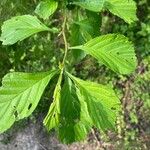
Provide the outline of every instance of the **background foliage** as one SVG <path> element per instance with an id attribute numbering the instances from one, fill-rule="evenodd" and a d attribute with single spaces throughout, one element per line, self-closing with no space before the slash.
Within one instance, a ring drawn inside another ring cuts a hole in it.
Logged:
<path id="1" fill-rule="evenodd" d="M 102 25 L 101 30 L 101 34 L 112 33 L 119 33 L 123 34 L 133 41 L 136 51 L 138 58 L 138 67 L 136 71 L 130 76 L 119 76 L 114 73 L 102 65 L 97 63 L 91 56 L 87 56 L 72 67 L 70 66 L 76 75 L 84 79 L 89 79 L 93 81 L 97 81 L 101 83 L 107 83 L 114 87 L 117 93 L 122 96 L 122 101 L 124 112 L 122 115 L 124 122 L 118 126 L 118 134 L 112 133 L 108 133 L 107 139 L 102 133 L 98 134 L 97 133 L 96 129 L 93 134 L 96 135 L 98 142 L 105 141 L 117 148 L 123 146 L 127 149 L 150 149 L 150 105 L 150 86 L 150 55 L 150 2 L 147 0 L 137 0 L 138 9 L 137 13 L 139 20 L 136 22 L 129 25 L 122 20 L 118 18 L 107 12 L 103 12 L 101 16 L 101 23 Z M 35 36 L 11 46 L 4 46 L 0 45 L 0 79 L 8 72 L 11 70 L 28 72 L 45 71 L 51 68 L 55 68 L 61 59 L 64 52 L 59 50 L 59 47 L 62 47 L 63 43 L 62 39 L 46 33 L 42 33 L 41 35 L 35 35 Z M 33 14 L 36 7 L 39 1 L 37 0 L 16 0 L 0 0 L 0 27 L 2 24 L 2 22 L 8 19 L 13 16 L 20 15 L 29 14 Z M 38 113 L 45 114 L 51 100 L 47 97 L 50 97 L 50 93 L 46 92 L 43 96 L 38 107 L 30 119 L 36 118 Z M 61 20 L 60 13 L 62 12 L 57 12 L 51 19 L 44 21 L 48 25 L 52 24 L 59 28 Z M 79 55 L 72 57 L 71 54 L 67 57 L 73 61 L 74 57 L 79 59 L 85 55 L 79 52 Z M 89 141 L 93 141 L 93 138 L 89 137 Z M 89 39 L 82 39 L 80 42 L 88 40 Z M 97 33 L 93 31 L 95 37 Z M 80 17 L 84 17 L 83 13 Z M 74 45 L 77 44 L 72 41 Z M 20 128 L 22 126 L 19 124 Z M 72 28 L 73 31 L 73 25 Z"/>

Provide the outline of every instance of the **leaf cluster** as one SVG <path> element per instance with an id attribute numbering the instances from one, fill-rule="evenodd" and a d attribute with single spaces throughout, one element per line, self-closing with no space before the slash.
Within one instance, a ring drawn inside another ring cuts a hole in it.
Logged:
<path id="1" fill-rule="evenodd" d="M 59 63 L 57 69 L 45 72 L 35 73 L 29 73 L 13 72 L 4 76 L 0 90 L 0 134 L 12 126 L 14 122 L 29 116 L 35 109 L 47 85 L 56 75 L 58 79 L 53 95 L 53 101 L 50 107 L 47 115 L 44 120 L 44 124 L 48 130 L 55 128 L 61 141 L 65 143 L 70 143 L 75 141 L 79 141 L 84 139 L 93 126 L 100 130 L 105 131 L 111 129 L 115 129 L 116 120 L 118 115 L 121 110 L 120 101 L 115 92 L 109 86 L 82 80 L 72 75 L 67 68 L 67 57 L 68 51 L 82 51 L 84 56 L 89 54 L 107 67 L 118 74 L 123 74 L 123 75 L 132 73 L 135 69 L 137 64 L 133 44 L 123 35 L 114 33 L 105 35 L 100 35 L 98 31 L 100 24 L 98 13 L 104 10 L 107 10 L 123 19 L 127 22 L 130 23 L 137 20 L 136 13 L 136 6 L 134 0 L 125 0 L 121 1 L 117 0 L 83 0 L 71 1 L 71 5 L 75 5 L 78 10 L 72 10 L 77 12 L 77 19 L 75 19 L 72 27 L 72 31 L 70 37 L 75 40 L 69 43 L 66 36 L 68 11 L 66 6 L 68 2 L 64 2 L 53 0 L 52 1 L 46 0 L 40 2 L 36 8 L 35 13 L 44 20 L 46 20 L 58 10 L 64 13 L 62 14 L 63 21 L 61 31 L 55 27 L 45 25 L 38 17 L 31 15 L 16 16 L 4 22 L 2 26 L 2 33 L 0 39 L 3 45 L 12 45 L 29 37 L 40 32 L 49 32 L 55 35 L 57 34 L 62 35 L 64 43 L 64 56 L 63 61 Z M 87 17 L 82 19 L 81 16 L 81 8 L 84 9 Z"/>

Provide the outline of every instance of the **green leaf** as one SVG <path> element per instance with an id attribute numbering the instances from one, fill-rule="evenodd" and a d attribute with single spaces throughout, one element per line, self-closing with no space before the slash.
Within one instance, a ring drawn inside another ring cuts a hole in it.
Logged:
<path id="1" fill-rule="evenodd" d="M 137 20 L 136 12 L 137 6 L 136 8 L 136 3 L 132 0 L 106 0 L 105 3 L 105 8 L 109 10 L 109 11 L 115 15 L 116 15 L 121 18 L 125 20 L 127 23 L 131 23 Z"/>
<path id="2" fill-rule="evenodd" d="M 91 128 L 91 120 L 89 116 L 86 103 L 82 100 L 79 99 L 77 93 L 78 93 L 77 90 L 72 82 L 69 78 L 66 78 L 65 83 L 63 87 L 61 92 L 60 109 L 61 109 L 60 114 L 60 121 L 58 129 L 59 136 L 60 140 L 64 143 L 71 143 L 75 141 L 79 141 L 84 140 L 88 132 Z"/>
<path id="3" fill-rule="evenodd" d="M 58 126 L 59 124 L 60 107 L 61 89 L 61 85 L 63 76 L 63 70 L 61 70 L 58 80 L 58 81 L 55 88 L 53 96 L 53 103 L 51 105 L 47 115 L 46 116 L 43 123 L 44 123 L 44 124 L 47 128 L 49 131 L 54 128 Z"/>
<path id="4" fill-rule="evenodd" d="M 103 6 L 104 2 L 104 0 L 75 0 L 77 1 L 73 1 L 73 4 L 77 5 L 83 8 L 96 12 L 100 12 Z"/>
<path id="5" fill-rule="evenodd" d="M 97 13 L 89 11 L 86 11 L 87 14 L 86 18 L 85 18 L 81 20 L 75 21 L 73 25 L 71 27 L 71 40 L 70 38 L 71 44 L 72 46 L 84 44 L 86 42 L 99 35 L 100 33 L 100 17 Z M 84 51 L 76 49 L 72 51 L 73 56 L 75 60 L 75 62 L 79 61 L 80 60 L 86 56 Z"/>
<path id="6" fill-rule="evenodd" d="M 92 37 L 89 32 L 92 31 L 93 31 L 91 26 L 89 24 L 88 20 L 86 19 L 87 20 L 83 20 L 78 22 L 74 22 L 74 23 L 71 27 L 72 34 L 71 35 L 71 44 L 74 45 L 79 45 L 84 43 L 88 41 L 88 39 L 91 39 Z M 76 49 L 72 51 L 73 56 L 75 60 L 75 62 L 79 61 L 86 56 L 85 52 L 81 50 L 77 49 Z M 87 25 L 86 23 L 87 21 Z"/>
<path id="7" fill-rule="evenodd" d="M 100 34 L 99 30 L 100 28 L 100 24 L 98 25 L 95 24 L 97 23 L 95 20 L 94 24 L 95 23 L 93 26 L 93 21 L 92 23 L 89 19 L 85 19 L 78 22 L 76 22 L 74 23 L 80 27 L 80 30 L 79 30 L 85 42 L 86 42 L 92 39 L 92 37 L 98 36 Z"/>
<path id="8" fill-rule="evenodd" d="M 18 72 L 8 74 L 4 77 L 2 82 L 2 86 L 0 89 L 0 133 L 4 132 L 6 130 L 12 126 L 14 122 L 28 116 L 33 112 L 37 105 L 43 93 L 45 88 L 49 82 L 52 77 L 58 72 L 56 71 L 49 71 L 51 72 L 35 73 L 16 73 Z"/>
<path id="9" fill-rule="evenodd" d="M 48 130 L 52 130 L 50 129 L 57 127 L 59 125 L 60 109 L 61 109 L 60 107 L 60 103 L 61 93 L 62 87 L 61 87 L 63 76 L 63 70 L 61 67 L 61 71 L 56 85 L 53 96 L 53 103 L 51 105 L 48 113 L 44 120 L 44 122 L 43 122 L 45 126 L 46 126 Z"/>
<path id="10" fill-rule="evenodd" d="M 29 15 L 22 15 L 24 16 L 20 16 L 14 17 L 4 22 L 4 24 L 2 26 L 2 34 L 0 38 L 0 39 L 3 43 L 3 45 L 11 45 L 19 41 L 21 41 L 36 33 L 43 31 L 52 31 L 54 30 L 50 29 L 38 20 L 37 17 Z"/>
<path id="11" fill-rule="evenodd" d="M 41 18 L 46 19 L 55 12 L 58 6 L 58 2 L 54 0 L 44 0 L 46 1 L 41 1 L 38 5 L 35 10 L 35 13 L 39 15 Z"/>
<path id="12" fill-rule="evenodd" d="M 75 77 L 68 73 L 69 77 L 74 81 L 77 87 L 80 91 L 80 95 L 79 97 L 80 101 L 85 101 L 87 105 L 89 114 L 93 122 L 93 126 L 94 126 L 101 130 L 101 129 L 105 131 L 107 129 L 111 129 L 115 128 L 115 125 L 117 117 L 118 114 L 121 109 L 120 108 L 120 102 L 118 98 L 114 92 L 110 87 L 87 81 L 84 81 Z"/>
<path id="13" fill-rule="evenodd" d="M 97 59 L 97 60 L 105 65 L 114 71 L 121 74 L 128 74 L 134 71 L 136 67 L 137 64 L 135 54 L 133 45 L 128 40 L 125 36 L 117 34 L 110 34 L 102 36 L 93 39 L 86 43 L 86 44 L 79 46 L 72 47 L 69 49 L 81 49 L 83 50 Z"/>
<path id="14" fill-rule="evenodd" d="M 54 128 L 58 126 L 59 124 L 59 117 L 60 113 L 58 109 L 60 109 L 59 102 L 60 101 L 54 101 L 51 105 L 47 115 L 46 116 L 43 122 L 43 123 L 46 127 L 48 131 L 49 131 Z"/>
<path id="15" fill-rule="evenodd" d="M 65 82 L 61 91 L 61 95 L 59 100 L 53 102 L 50 108 L 50 110 L 44 121 L 44 125 L 46 126 L 48 130 L 51 130 L 52 128 L 56 128 L 60 140 L 64 143 L 71 143 L 75 141 L 79 141 L 84 139 L 86 136 L 91 127 L 91 120 L 88 113 L 86 103 L 83 101 L 79 101 L 78 97 L 76 93 L 77 92 L 75 87 L 71 80 L 70 79 L 66 77 Z M 58 112 L 58 108 L 56 106 L 59 102 L 60 112 Z"/>

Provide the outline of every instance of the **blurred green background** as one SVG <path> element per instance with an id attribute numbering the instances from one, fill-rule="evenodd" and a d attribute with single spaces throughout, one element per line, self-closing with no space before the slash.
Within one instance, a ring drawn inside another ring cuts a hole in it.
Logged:
<path id="1" fill-rule="evenodd" d="M 94 59 L 91 57 L 87 56 L 73 65 L 71 69 L 73 70 L 76 75 L 84 79 L 88 79 L 97 82 L 111 85 L 121 98 L 122 106 L 124 111 L 122 115 L 123 122 L 118 124 L 118 133 L 108 133 L 107 136 L 97 132 L 95 129 L 93 134 L 98 138 L 95 139 L 99 142 L 104 141 L 116 149 L 123 149 L 121 148 L 132 150 L 136 149 L 139 150 L 150 149 L 150 0 L 136 0 L 138 8 L 137 15 L 139 19 L 138 21 L 129 25 L 122 20 L 107 12 L 101 12 L 101 34 L 114 33 L 120 33 L 126 36 L 134 43 L 136 52 L 138 59 L 138 66 L 135 72 L 129 76 L 125 76 L 117 75 L 107 68 L 100 64 Z M 61 48 L 63 46 L 62 39 L 53 35 L 46 33 L 41 33 L 27 39 L 11 46 L 2 46 L 0 42 L 0 81 L 4 75 L 10 71 L 23 71 L 28 72 L 45 71 L 52 68 L 56 68 L 61 60 L 62 60 L 63 52 Z M 3 22 L 13 16 L 27 14 L 34 14 L 34 11 L 39 1 L 37 0 L 0 0 L 0 27 Z M 39 114 L 46 114 L 50 104 L 52 95 L 50 90 L 53 90 L 53 86 L 48 86 L 46 91 L 39 105 L 33 114 L 29 119 L 30 119 L 36 122 Z M 44 22 L 48 25 L 50 25 L 52 21 L 54 25 L 60 28 L 61 24 L 61 13 L 59 12 L 49 19 Z M 21 121 L 15 126 L 22 128 L 22 126 L 26 125 L 26 119 L 25 121 Z M 88 142 L 94 142 L 93 136 L 89 135 Z"/>

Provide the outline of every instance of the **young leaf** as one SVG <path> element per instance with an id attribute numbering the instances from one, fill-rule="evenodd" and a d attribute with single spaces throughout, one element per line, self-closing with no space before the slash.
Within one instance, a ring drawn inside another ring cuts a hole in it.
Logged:
<path id="1" fill-rule="evenodd" d="M 43 31 L 53 31 L 53 29 L 50 29 L 38 20 L 37 17 L 29 15 L 22 15 L 24 16 L 20 16 L 14 17 L 4 22 L 4 24 L 2 26 L 2 34 L 0 38 L 0 39 L 3 43 L 3 45 L 11 45 L 19 41 L 21 41 L 36 33 Z"/>
<path id="2" fill-rule="evenodd" d="M 107 34 L 93 39 L 86 43 L 86 44 L 79 46 L 72 47 L 69 49 L 81 49 L 83 50 L 94 57 L 99 61 L 114 71 L 121 74 L 128 74 L 134 71 L 136 67 L 136 59 L 133 45 L 131 44 L 125 36 L 116 34 Z"/>
<path id="3" fill-rule="evenodd" d="M 27 117 L 33 112 L 37 105 L 43 93 L 45 88 L 49 82 L 52 77 L 58 72 L 56 71 L 49 71 L 51 72 L 35 73 L 10 73 L 6 75 L 3 79 L 2 83 L 2 87 L 0 89 L 0 133 L 4 132 L 6 130 L 11 127 L 14 122 L 25 117 Z"/>
<path id="4" fill-rule="evenodd" d="M 49 131 L 54 128 L 58 127 L 59 123 L 59 117 L 60 113 L 58 109 L 59 103 L 59 101 L 53 101 L 53 103 L 51 105 L 47 115 L 46 116 L 43 122 L 43 123 L 46 127 L 48 131 Z"/>
<path id="5" fill-rule="evenodd" d="M 58 127 L 59 123 L 60 111 L 60 104 L 61 90 L 61 86 L 63 74 L 63 70 L 61 70 L 58 80 L 58 81 L 55 88 L 53 96 L 53 103 L 51 105 L 47 115 L 46 116 L 43 123 L 45 123 L 43 124 L 47 127 L 48 131 L 49 131 L 54 128 L 57 127 Z"/>
<path id="6" fill-rule="evenodd" d="M 103 6 L 104 2 L 104 0 L 76 0 L 78 1 L 73 1 L 73 4 L 77 5 L 86 9 L 96 12 L 100 12 Z"/>
<path id="7" fill-rule="evenodd" d="M 60 139 L 63 143 L 71 143 L 75 141 L 79 141 L 84 139 L 88 132 L 91 127 L 91 120 L 88 113 L 86 103 L 83 101 L 79 101 L 78 97 L 77 96 L 75 87 L 70 79 L 66 77 L 64 85 L 61 91 L 61 95 L 59 101 L 59 102 L 54 101 L 51 106 L 48 114 L 44 121 L 44 123 L 48 130 L 51 130 L 52 128 L 56 128 L 58 135 Z M 56 106 L 56 102 L 60 104 L 60 112 L 58 112 L 58 110 Z"/>
<path id="8" fill-rule="evenodd" d="M 38 5 L 35 10 L 35 13 L 39 15 L 41 18 L 46 19 L 55 12 L 58 6 L 58 2 L 54 0 L 44 0 L 46 1 L 41 1 Z"/>
<path id="9" fill-rule="evenodd" d="M 131 23 L 137 20 L 136 11 L 137 7 L 136 9 L 136 3 L 132 0 L 106 0 L 105 3 L 105 8 L 109 10 L 109 11 L 115 15 L 116 15 L 121 18 L 124 19 L 127 23 Z"/>
<path id="10" fill-rule="evenodd" d="M 53 103 L 51 105 L 47 115 L 44 120 L 44 122 L 43 122 L 45 126 L 46 126 L 49 131 L 53 128 L 57 127 L 59 124 L 60 107 L 60 103 L 61 91 L 61 86 L 63 75 L 63 70 L 61 70 L 58 80 L 58 81 L 55 88 L 53 96 Z"/>
<path id="11" fill-rule="evenodd" d="M 84 81 L 73 76 L 68 73 L 69 77 L 74 81 L 77 87 L 80 91 L 78 98 L 81 100 L 79 101 L 85 101 L 87 105 L 89 114 L 93 122 L 93 126 L 94 126 L 105 131 L 107 129 L 113 129 L 115 126 L 116 121 L 118 113 L 121 109 L 120 108 L 120 102 L 118 98 L 114 92 L 110 87 L 87 81 Z"/>

